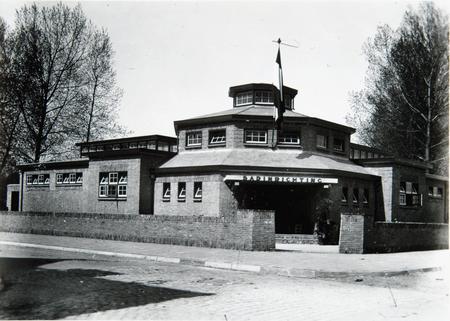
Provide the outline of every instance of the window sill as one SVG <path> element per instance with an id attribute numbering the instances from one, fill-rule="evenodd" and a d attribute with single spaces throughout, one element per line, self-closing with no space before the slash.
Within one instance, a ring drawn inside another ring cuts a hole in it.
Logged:
<path id="1" fill-rule="evenodd" d="M 185 149 L 201 149 L 202 147 L 202 145 L 197 145 L 199 146 L 186 146 Z"/>
<path id="2" fill-rule="evenodd" d="M 170 199 L 162 199 L 162 202 L 170 202 Z"/>
<path id="3" fill-rule="evenodd" d="M 51 186 L 48 184 L 46 185 L 26 185 L 26 187 L 31 189 L 42 188 L 48 188 Z"/>
<path id="4" fill-rule="evenodd" d="M 419 209 L 423 207 L 419 205 L 418 205 L 399 205 L 400 210 L 401 209 L 405 209 L 410 210 Z"/>
<path id="5" fill-rule="evenodd" d="M 80 183 L 73 183 L 71 184 L 58 184 L 55 186 L 59 188 L 60 187 L 82 187 L 82 184 Z"/>
<path id="6" fill-rule="evenodd" d="M 201 203 L 203 201 L 201 200 L 194 200 L 196 199 L 192 200 L 197 203 Z"/>
<path id="7" fill-rule="evenodd" d="M 342 155 L 346 155 L 346 152 L 345 151 L 337 150 L 333 150 L 334 155 L 335 154 Z"/>
<path id="8" fill-rule="evenodd" d="M 279 148 L 296 149 L 303 149 L 303 146 L 299 144 L 282 144 L 278 143 L 277 146 Z"/>
<path id="9" fill-rule="evenodd" d="M 125 197 L 118 198 L 104 197 L 99 197 L 98 200 L 101 201 L 125 201 L 128 199 Z"/>
<path id="10" fill-rule="evenodd" d="M 244 143 L 244 146 L 247 147 L 267 147 L 270 146 L 266 143 Z"/>
<path id="11" fill-rule="evenodd" d="M 226 147 L 226 143 L 221 143 L 219 144 L 210 144 L 209 143 L 208 148 L 225 147 Z"/>

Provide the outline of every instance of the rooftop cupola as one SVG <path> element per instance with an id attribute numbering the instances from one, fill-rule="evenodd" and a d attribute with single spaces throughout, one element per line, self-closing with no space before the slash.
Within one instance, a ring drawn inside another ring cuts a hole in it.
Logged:
<path id="1" fill-rule="evenodd" d="M 247 84 L 235 86 L 229 88 L 229 97 L 233 97 L 233 107 L 240 107 L 250 105 L 257 105 L 274 106 L 274 102 L 278 99 L 279 92 L 276 86 L 271 84 L 261 83 L 250 83 L 252 84 Z M 294 98 L 297 94 L 297 90 L 289 87 L 283 86 L 285 106 L 286 109 L 290 110 L 294 110 Z"/>

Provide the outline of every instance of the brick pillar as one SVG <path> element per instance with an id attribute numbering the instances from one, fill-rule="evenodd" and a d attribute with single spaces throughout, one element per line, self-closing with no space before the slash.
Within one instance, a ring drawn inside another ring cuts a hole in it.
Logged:
<path id="1" fill-rule="evenodd" d="M 365 215 L 349 213 L 341 213 L 340 235 L 339 242 L 339 253 L 349 253 L 358 254 L 365 253 L 365 242 L 368 235 L 369 226 L 373 218 Z"/>

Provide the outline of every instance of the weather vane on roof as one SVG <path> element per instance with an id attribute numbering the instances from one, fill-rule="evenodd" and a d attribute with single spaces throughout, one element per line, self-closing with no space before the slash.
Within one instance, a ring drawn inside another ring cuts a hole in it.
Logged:
<path id="1" fill-rule="evenodd" d="M 279 48 L 281 44 L 282 45 L 283 45 L 291 47 L 298 48 L 298 46 L 297 46 L 283 42 L 282 41 L 279 37 L 278 40 L 274 40 L 271 42 L 278 43 Z"/>

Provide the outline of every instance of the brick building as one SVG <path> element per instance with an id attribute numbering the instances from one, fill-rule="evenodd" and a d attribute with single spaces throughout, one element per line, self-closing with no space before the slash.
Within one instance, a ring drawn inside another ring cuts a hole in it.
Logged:
<path id="1" fill-rule="evenodd" d="M 351 143 L 351 135 L 355 132 L 353 128 L 294 112 L 294 102 L 297 90 L 288 87 L 284 90 L 286 106 L 282 132 L 274 129 L 274 103 L 278 91 L 273 85 L 254 83 L 229 88 L 229 95 L 233 101 L 232 109 L 174 122 L 177 138 L 154 135 L 79 144 L 81 159 L 72 161 L 22 165 L 20 185 L 10 186 L 9 207 L 28 212 L 59 212 L 125 214 L 152 214 L 156 216 L 186 217 L 191 216 L 230 219 L 245 210 L 269 210 L 274 212 L 274 230 L 281 239 L 303 235 L 312 236 L 326 230 L 326 243 L 338 243 L 340 218 L 341 214 L 355 213 L 373 217 L 375 221 L 448 223 L 447 195 L 448 178 L 429 174 L 430 165 L 417 161 L 395 159 L 376 149 Z"/>

